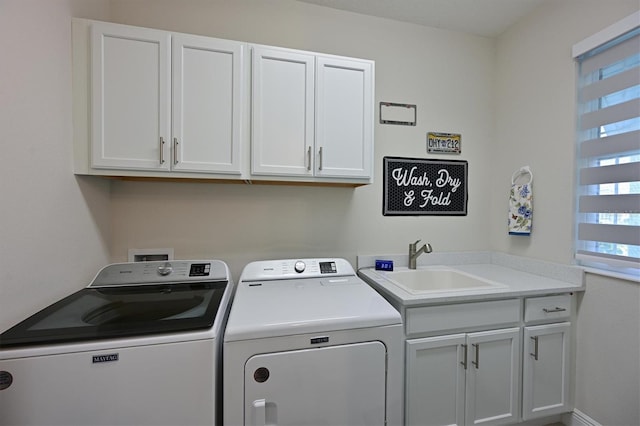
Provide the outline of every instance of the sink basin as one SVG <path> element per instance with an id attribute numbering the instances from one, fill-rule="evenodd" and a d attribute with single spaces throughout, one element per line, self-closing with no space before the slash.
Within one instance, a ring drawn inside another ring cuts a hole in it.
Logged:
<path id="1" fill-rule="evenodd" d="M 451 269 L 445 268 L 422 268 L 424 269 L 406 270 L 400 270 L 384 273 L 384 277 L 389 281 L 412 294 L 419 294 L 431 292 L 459 291 L 503 288 L 507 286 L 479 278 L 469 274 Z"/>

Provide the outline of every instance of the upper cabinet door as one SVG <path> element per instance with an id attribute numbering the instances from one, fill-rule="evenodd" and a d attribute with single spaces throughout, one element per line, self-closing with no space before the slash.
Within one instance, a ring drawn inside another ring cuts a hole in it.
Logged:
<path id="1" fill-rule="evenodd" d="M 299 52 L 254 46 L 252 55 L 252 173 L 259 175 L 304 176 L 313 176 L 314 100 L 314 56 Z"/>
<path id="2" fill-rule="evenodd" d="M 173 74 L 173 137 L 172 166 L 174 170 L 205 172 L 215 172 L 240 174 L 241 168 L 240 160 L 241 104 L 243 97 L 242 89 L 244 44 L 237 42 L 181 34 L 172 36 Z"/>
<path id="3" fill-rule="evenodd" d="M 374 71 L 373 62 L 317 56 L 316 109 L 316 175 L 326 177 L 341 177 L 368 178 L 372 176 L 373 134 L 373 113 Z"/>
<path id="4" fill-rule="evenodd" d="M 170 170 L 169 152 L 170 144 L 170 77 L 170 34 L 163 31 L 94 22 L 91 26 L 91 83 L 92 89 L 91 112 L 91 151 L 92 167 L 143 170 Z"/>

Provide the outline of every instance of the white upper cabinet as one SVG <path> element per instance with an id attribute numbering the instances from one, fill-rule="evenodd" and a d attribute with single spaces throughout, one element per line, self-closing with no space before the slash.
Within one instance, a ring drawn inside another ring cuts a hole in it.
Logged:
<path id="1" fill-rule="evenodd" d="M 169 170 L 168 149 L 170 134 L 170 107 L 169 100 L 171 84 L 170 79 L 170 34 L 162 31 L 94 22 L 91 27 L 91 167 L 157 170 Z"/>
<path id="2" fill-rule="evenodd" d="M 316 172 L 317 176 L 366 178 L 372 176 L 373 134 L 373 91 L 374 71 L 372 62 L 319 56 L 316 61 L 316 142 L 315 140 L 317 157 Z"/>
<path id="3" fill-rule="evenodd" d="M 242 89 L 243 45 L 236 42 L 189 35 L 172 35 L 173 69 L 172 75 L 173 93 L 173 113 L 172 166 L 174 170 L 206 172 L 240 173 L 240 146 Z"/>
<path id="4" fill-rule="evenodd" d="M 314 55 L 282 50 L 254 46 L 252 53 L 252 173 L 259 175 L 313 176 L 314 106 Z"/>
<path id="5" fill-rule="evenodd" d="M 75 173 L 130 177 L 224 179 L 359 185 L 371 183 L 373 174 L 374 82 L 374 61 L 281 48 L 90 20 L 73 19 L 73 73 Z"/>
<path id="6" fill-rule="evenodd" d="M 369 179 L 372 175 L 373 147 L 373 113 L 374 65 L 372 61 L 316 54 L 309 52 L 254 46 L 252 52 L 252 175 L 302 176 L 323 179 Z"/>
<path id="7" fill-rule="evenodd" d="M 243 57 L 244 46 L 237 42 L 106 23 L 94 22 L 91 26 L 91 52 L 92 124 L 91 151 L 92 167 L 133 170 L 204 172 L 241 174 L 240 147 Z"/>

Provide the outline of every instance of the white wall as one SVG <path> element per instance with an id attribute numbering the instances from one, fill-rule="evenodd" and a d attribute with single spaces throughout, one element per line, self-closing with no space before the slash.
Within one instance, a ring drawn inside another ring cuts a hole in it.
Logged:
<path id="1" fill-rule="evenodd" d="M 31 314 L 88 283 L 98 268 L 109 260 L 110 195 L 108 183 L 96 179 L 75 177 L 72 172 L 71 70 L 70 16 L 105 17 L 106 9 L 102 1 L 35 0 L 0 0 L 0 142 L 2 165 L 0 173 L 0 330 L 4 330 Z"/>
<path id="2" fill-rule="evenodd" d="M 575 64 L 571 55 L 572 45 L 638 9 L 639 3 L 635 0 L 548 0 L 500 37 L 497 44 L 496 77 L 496 133 L 492 149 L 494 164 L 491 185 L 493 189 L 492 207 L 496 209 L 504 205 L 504 215 L 498 210 L 491 216 L 492 242 L 493 249 L 546 260 L 570 263 L 572 259 L 573 205 L 575 137 Z M 506 202 L 512 173 L 523 165 L 530 165 L 534 174 L 533 193 L 534 198 L 533 229 L 531 237 L 508 236 L 506 230 Z"/>
<path id="3" fill-rule="evenodd" d="M 638 284 L 597 275 L 587 274 L 587 290 L 581 297 L 578 315 L 576 371 L 576 408 L 583 412 L 603 425 L 618 425 L 623 426 L 640 424 L 640 288 Z"/>
<path id="4" fill-rule="evenodd" d="M 498 39 L 496 69 L 496 135 L 492 150 L 495 161 L 491 179 L 492 195 L 491 243 L 494 250 L 564 263 L 572 262 L 574 158 L 575 146 L 575 64 L 571 56 L 572 45 L 639 9 L 638 0 L 549 0 Z M 575 402 L 576 408 L 603 425 L 640 425 L 640 286 L 636 283 L 586 274 L 587 291 L 580 298 L 577 324 Z M 506 220 L 499 208 L 505 205 L 512 172 L 526 163 L 531 165 L 534 175 L 534 227 L 531 237 L 509 237 L 505 231 Z"/>
<path id="5" fill-rule="evenodd" d="M 339 188 L 115 182 L 112 187 L 113 229 L 112 254 L 115 260 L 124 260 L 129 247 L 174 247 L 176 257 L 210 256 L 226 260 L 237 278 L 247 261 L 268 258 L 314 256 L 342 256 L 355 263 L 356 254 L 383 252 L 405 253 L 409 243 L 419 239 L 431 242 L 436 251 L 485 250 L 490 242 L 486 219 L 490 206 L 487 189 L 491 167 L 489 151 L 493 130 L 493 92 L 494 42 L 489 39 L 343 12 L 289 0 L 177 1 L 139 0 L 135 2 L 112 0 L 112 16 L 117 22 L 364 58 L 376 60 L 376 100 L 418 104 L 417 127 L 375 125 L 375 184 L 358 188 Z M 426 157 L 426 135 L 427 131 L 462 132 L 462 155 L 454 158 L 469 160 L 469 214 L 465 217 L 382 217 L 382 156 Z"/>

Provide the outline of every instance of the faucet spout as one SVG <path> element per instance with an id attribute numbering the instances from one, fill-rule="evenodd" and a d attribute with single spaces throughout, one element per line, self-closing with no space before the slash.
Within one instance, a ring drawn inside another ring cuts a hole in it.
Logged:
<path id="1" fill-rule="evenodd" d="M 422 254 L 425 253 L 427 254 L 432 252 L 432 248 L 429 243 L 423 244 L 418 250 L 417 245 L 422 240 L 418 240 L 414 243 L 409 245 L 409 269 L 416 269 L 417 258 Z"/>

